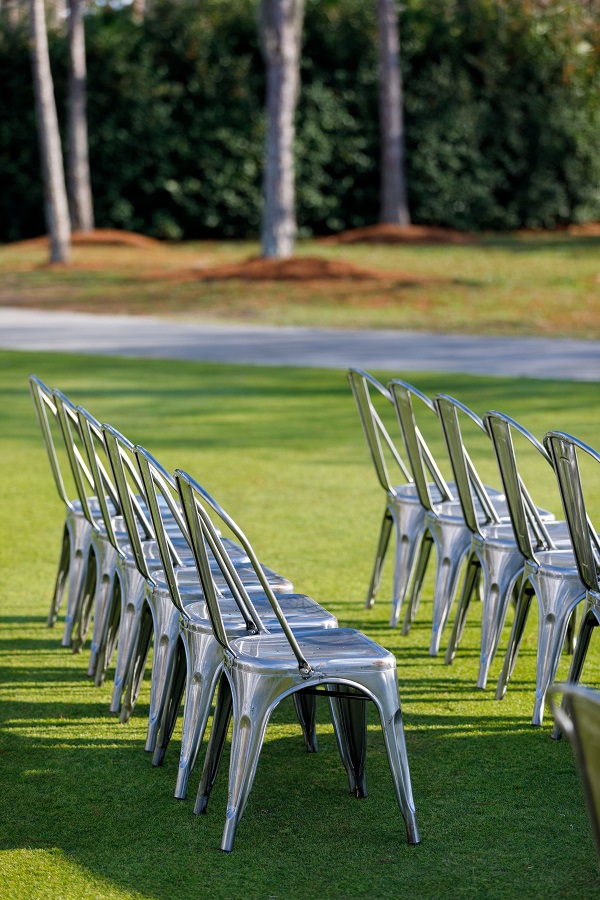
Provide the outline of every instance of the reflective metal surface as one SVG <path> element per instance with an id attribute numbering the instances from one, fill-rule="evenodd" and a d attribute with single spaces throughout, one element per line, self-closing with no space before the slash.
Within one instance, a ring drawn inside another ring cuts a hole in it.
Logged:
<path id="1" fill-rule="evenodd" d="M 227 812 L 221 847 L 225 852 L 233 849 L 236 831 L 249 797 L 268 720 L 273 709 L 284 697 L 325 684 L 330 694 L 339 684 L 346 704 L 338 702 L 336 723 L 343 730 L 337 741 L 345 748 L 341 759 L 354 770 L 351 782 L 358 797 L 363 792 L 365 750 L 363 699 L 353 699 L 354 691 L 373 700 L 378 708 L 397 797 L 404 818 L 409 844 L 420 841 L 416 819 L 398 693 L 396 663 L 393 655 L 360 633 L 350 629 L 291 630 L 278 598 L 267 586 L 265 593 L 280 627 L 280 631 L 272 632 L 228 563 L 205 507 L 205 491 L 188 475 L 179 469 L 175 474 L 213 633 L 220 646 L 224 663 L 213 724 L 195 808 L 196 813 L 204 813 L 217 772 L 230 717 L 233 721 Z M 231 638 L 222 614 L 217 588 L 208 562 L 208 547 L 218 562 L 249 633 L 244 637 Z"/>
<path id="2" fill-rule="evenodd" d="M 485 413 L 484 421 L 492 440 L 506 496 L 516 543 L 524 559 L 524 567 L 513 624 L 502 670 L 497 685 L 496 698 L 501 699 L 505 694 L 508 682 L 514 670 L 532 598 L 536 596 L 539 608 L 535 698 L 532 725 L 541 725 L 546 691 L 554 679 L 568 628 L 575 609 L 585 595 L 572 549 L 559 549 L 551 533 L 550 525 L 545 523 L 524 484 L 518 470 L 513 435 L 538 451 L 544 463 L 553 467 L 552 459 L 536 438 L 511 418 L 495 411 Z"/>

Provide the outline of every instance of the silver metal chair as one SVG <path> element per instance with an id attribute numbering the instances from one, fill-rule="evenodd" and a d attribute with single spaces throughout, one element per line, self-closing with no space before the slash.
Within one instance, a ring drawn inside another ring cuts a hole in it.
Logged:
<path id="1" fill-rule="evenodd" d="M 578 761 L 589 813 L 597 853 L 600 860 L 600 693 L 573 683 L 552 686 L 549 691 L 549 699 L 558 728 L 568 736 L 573 746 Z M 556 694 L 563 692 L 563 704 L 559 709 L 553 702 Z"/>
<path id="2" fill-rule="evenodd" d="M 388 385 L 394 401 L 410 467 L 420 502 L 425 513 L 426 538 L 434 543 L 436 550 L 436 564 L 432 634 L 429 653 L 433 656 L 438 653 L 443 631 L 448 621 L 459 580 L 460 571 L 471 546 L 471 532 L 465 521 L 460 502 L 454 496 L 455 485 L 446 482 L 418 426 L 414 408 L 414 399 L 418 402 L 420 411 L 424 408 L 437 419 L 437 411 L 433 402 L 413 386 L 406 382 L 394 378 Z M 504 494 L 497 490 L 487 487 L 486 494 L 490 502 L 490 507 L 498 518 L 506 514 Z M 474 577 L 471 582 L 473 590 L 477 581 Z"/>
<path id="3" fill-rule="evenodd" d="M 408 841 L 416 845 L 419 841 L 398 693 L 396 663 L 393 655 L 360 633 L 350 629 L 308 629 L 294 633 L 275 595 L 269 591 L 267 597 L 280 628 L 272 632 L 260 616 L 252 598 L 235 579 L 224 550 L 203 504 L 203 491 L 191 477 L 178 469 L 175 475 L 201 581 L 206 608 L 224 663 L 211 734 L 195 809 L 196 814 L 205 812 L 218 767 L 231 715 L 233 719 L 227 813 L 221 848 L 224 852 L 233 850 L 236 829 L 244 811 L 252 785 L 269 717 L 277 704 L 286 697 L 301 691 L 316 690 L 319 685 L 327 685 L 326 698 L 331 696 L 335 685 L 340 685 L 344 701 L 362 704 L 365 697 L 374 701 L 379 712 L 397 797 L 405 822 Z M 208 560 L 207 547 L 219 562 L 239 611 L 251 626 L 246 636 L 233 639 L 227 628 Z M 360 699 L 350 700 L 355 693 L 362 695 Z"/>
<path id="4" fill-rule="evenodd" d="M 130 546 L 129 559 L 119 561 L 117 568 L 119 584 L 120 605 L 114 604 L 108 619 L 109 634 L 116 631 L 118 621 L 119 635 L 111 711 L 121 711 L 121 722 L 130 717 L 138 697 L 152 635 L 154 640 L 149 721 L 146 749 L 149 753 L 154 751 L 178 640 L 178 616 L 170 601 L 167 587 L 160 577 L 163 564 L 148 507 L 148 501 L 135 459 L 134 446 L 120 432 L 108 425 L 103 425 L 102 430 Z M 192 557 L 181 528 L 183 519 L 175 503 L 164 508 L 164 515 L 168 520 L 164 525 L 179 580 L 185 584 L 190 597 L 197 596 L 198 584 Z M 290 592 L 293 588 L 291 582 L 271 570 L 266 571 L 276 590 Z M 231 550 L 238 558 L 237 566 L 242 575 L 254 580 L 254 573 L 246 564 L 245 554 L 239 554 L 239 548 L 233 546 Z M 249 584 L 249 590 L 258 589 L 257 584 Z"/>
<path id="5" fill-rule="evenodd" d="M 185 798 L 188 780 L 198 755 L 222 663 L 220 647 L 214 639 L 198 575 L 194 569 L 195 580 L 182 585 L 171 543 L 164 527 L 164 510 L 170 508 L 177 512 L 179 498 L 174 480 L 144 448 L 137 446 L 135 451 L 164 569 L 161 573 L 153 573 L 154 581 L 160 576 L 168 590 L 170 614 L 177 619 L 182 644 L 171 653 L 164 695 L 162 720 L 153 760 L 154 766 L 162 763 L 175 723 L 184 687 L 185 695 L 181 750 L 175 797 L 181 799 Z M 204 489 L 199 488 L 205 501 L 217 514 L 222 522 L 234 536 L 236 542 L 221 537 L 219 546 L 227 553 L 228 573 L 236 587 L 251 595 L 254 603 L 272 627 L 279 627 L 267 598 L 278 586 L 270 571 L 260 564 L 250 543 L 237 524 Z M 229 634 L 236 637 L 252 632 L 254 627 L 247 610 L 241 614 L 231 594 L 229 581 L 222 574 L 220 562 L 209 552 L 207 558 L 212 580 L 218 591 L 218 602 Z M 304 594 L 279 593 L 279 601 L 294 629 L 311 627 L 334 628 L 338 625 L 336 618 Z M 296 710 L 308 752 L 317 751 L 314 697 L 296 697 Z M 236 565 L 230 554 L 231 546 L 240 547 L 250 563 L 246 568 Z M 343 741 L 341 749 L 352 788 L 354 771 Z M 193 556 L 193 546 L 186 524 L 180 522 L 181 532 Z"/>
<path id="6" fill-rule="evenodd" d="M 600 463 L 600 454 L 575 437 L 561 432 L 549 432 L 544 439 L 544 444 L 553 461 L 580 580 L 586 589 L 585 606 L 567 681 L 569 685 L 577 683 L 580 679 L 593 630 L 600 622 L 600 538 L 587 513 L 584 490 L 578 458 L 580 454 L 596 463 Z M 554 738 L 560 737 L 559 715 L 553 734 Z"/>
<path id="7" fill-rule="evenodd" d="M 485 688 L 490 666 L 496 653 L 511 596 L 518 595 L 518 583 L 524 567 L 524 559 L 515 539 L 509 515 L 500 516 L 465 447 L 461 421 L 474 427 L 475 433 L 484 435 L 487 444 L 489 435 L 481 418 L 459 401 L 445 394 L 437 394 L 433 399 L 442 427 L 454 476 L 457 492 L 465 522 L 471 533 L 471 543 L 462 590 L 459 600 L 452 632 L 445 659 L 447 665 L 453 661 L 464 630 L 468 609 L 480 572 L 483 579 L 480 665 L 477 684 L 478 688 Z M 558 546 L 570 547 L 565 523 L 554 523 L 554 515 L 546 510 L 537 510 Z"/>
<path id="8" fill-rule="evenodd" d="M 493 443 L 507 500 L 516 541 L 524 558 L 524 569 L 512 628 L 503 667 L 497 685 L 496 698 L 501 699 L 505 694 L 508 682 L 513 673 L 533 595 L 537 597 L 539 613 L 535 699 L 532 724 L 537 726 L 542 724 L 545 695 L 555 676 L 568 627 L 577 604 L 585 597 L 585 590 L 580 580 L 572 549 L 559 549 L 548 528 L 542 519 L 519 474 L 512 434 L 518 434 L 525 444 L 535 448 L 546 463 L 552 467 L 552 459 L 539 441 L 516 421 L 496 411 L 489 411 L 483 418 Z"/>
<path id="9" fill-rule="evenodd" d="M 398 623 L 403 603 L 407 595 L 412 575 L 417 595 L 421 586 L 428 559 L 431 543 L 423 541 L 425 526 L 425 511 L 421 504 L 410 472 L 390 435 L 376 406 L 376 398 L 380 396 L 389 404 L 393 402 L 389 390 L 363 370 L 351 368 L 347 373 L 366 440 L 379 482 L 386 495 L 386 501 L 371 580 L 367 594 L 366 607 L 371 608 L 374 604 L 392 531 L 395 531 L 395 551 L 393 593 L 390 626 L 395 627 Z M 394 470 L 404 479 L 404 483 L 394 484 L 388 470 L 388 464 L 394 465 Z M 407 633 L 410 627 L 410 621 L 406 620 L 402 633 Z"/>
<path id="10" fill-rule="evenodd" d="M 72 635 L 77 607 L 86 575 L 86 566 L 88 559 L 92 527 L 83 510 L 79 499 L 69 499 L 59 460 L 59 454 L 52 431 L 58 429 L 63 443 L 56 405 L 51 389 L 35 376 L 31 375 L 29 379 L 29 385 L 49 462 L 59 496 L 65 505 L 66 511 L 58 570 L 47 622 L 48 627 L 54 627 L 63 601 L 65 590 L 68 586 L 65 622 L 61 646 L 68 647 L 72 645 Z"/>

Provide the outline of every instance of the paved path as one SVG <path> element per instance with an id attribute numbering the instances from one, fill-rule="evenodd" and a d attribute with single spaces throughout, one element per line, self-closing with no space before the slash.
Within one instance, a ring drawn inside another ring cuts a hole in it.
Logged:
<path id="1" fill-rule="evenodd" d="M 600 342 L 542 338 L 487 338 L 382 330 L 348 331 L 306 328 L 211 325 L 145 317 L 119 316 L 98 316 L 89 314 L 0 308 L 0 348 L 7 349 L 74 352 L 94 354 L 236 363 L 337 368 L 353 366 L 402 372 L 421 371 L 442 371 L 492 375 L 521 376 L 600 382 Z"/>

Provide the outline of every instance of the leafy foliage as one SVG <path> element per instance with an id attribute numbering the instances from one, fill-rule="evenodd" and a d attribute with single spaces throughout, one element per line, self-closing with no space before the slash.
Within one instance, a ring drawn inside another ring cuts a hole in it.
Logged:
<path id="1" fill-rule="evenodd" d="M 535 3 L 530 0 L 407 0 L 401 11 L 409 197 L 414 221 L 470 229 L 556 226 L 597 217 L 600 212 L 600 83 L 597 34 L 586 4 Z M 202 3 L 158 1 L 141 24 L 133 21 L 128 10 L 99 9 L 87 18 L 90 151 L 97 225 L 139 230 L 165 238 L 246 237 L 257 234 L 260 219 L 263 128 L 263 67 L 256 33 L 255 4 L 247 0 L 210 0 Z M 355 0 L 308 0 L 297 138 L 298 218 L 302 234 L 321 233 L 375 222 L 379 208 L 377 81 L 374 5 Z M 43 215 L 26 36 L 0 29 L 0 70 L 4 99 L 0 122 L 0 239 L 11 240 L 43 231 Z M 64 110 L 66 51 L 64 36 L 53 34 L 51 45 L 59 110 Z"/>

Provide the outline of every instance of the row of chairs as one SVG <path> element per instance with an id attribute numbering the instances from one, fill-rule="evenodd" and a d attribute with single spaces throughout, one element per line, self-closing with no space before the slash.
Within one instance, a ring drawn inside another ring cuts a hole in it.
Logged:
<path id="1" fill-rule="evenodd" d="M 406 607 L 402 630 L 407 633 L 415 616 L 432 547 L 436 556 L 431 654 L 436 656 L 457 595 L 458 603 L 444 662 L 451 664 L 458 651 L 472 597 L 480 595 L 482 602 L 481 642 L 478 687 L 484 688 L 498 647 L 511 598 L 515 604 L 515 615 L 495 696 L 501 700 L 513 673 L 534 594 L 539 606 L 535 700 L 532 724 L 541 725 L 546 692 L 554 680 L 565 638 L 574 653 L 568 681 L 579 681 L 592 631 L 600 621 L 600 539 L 587 514 L 579 467 L 578 453 L 600 463 L 600 455 L 577 438 L 560 432 L 549 432 L 541 443 L 517 421 L 497 411 L 489 411 L 481 418 L 453 397 L 440 393 L 430 399 L 407 382 L 394 378 L 386 387 L 361 369 L 349 369 L 348 376 L 375 470 L 387 497 L 373 572 L 367 596 L 367 608 L 374 603 L 392 530 L 396 538 L 393 593 L 390 627 L 399 624 L 403 603 Z M 549 467 L 556 477 L 565 516 L 563 521 L 535 503 L 517 463 L 517 447 L 523 444 L 533 449 L 541 467 Z M 484 485 L 464 440 L 468 428 L 493 448 L 502 488 Z M 434 418 L 444 436 L 453 482 L 446 481 L 420 427 L 423 415 Z M 393 439 L 385 422 L 386 407 L 391 407 L 402 443 Z M 585 609 L 575 646 L 575 610 L 585 598 Z M 396 470 L 403 476 L 399 485 L 389 472 Z M 460 572 L 464 565 L 464 577 L 459 591 Z"/>
<path id="2" fill-rule="evenodd" d="M 85 409 L 31 375 L 30 387 L 55 483 L 67 510 L 57 577 L 47 624 L 54 627 L 66 594 L 66 611 L 62 645 L 81 652 L 91 631 L 88 675 L 101 685 L 116 654 L 111 710 L 125 722 L 132 715 L 139 694 L 148 653 L 153 639 L 149 721 L 145 748 L 158 766 L 163 761 L 184 696 L 182 742 L 175 797 L 185 798 L 188 780 L 199 753 L 216 690 L 216 703 L 194 812 L 205 813 L 231 720 L 232 726 L 227 813 L 221 848 L 230 852 L 251 789 L 269 717 L 280 700 L 292 696 L 308 752 L 316 751 L 315 705 L 318 694 L 327 700 L 337 743 L 352 794 L 365 797 L 366 701 L 371 699 L 379 712 L 390 768 L 409 844 L 420 843 L 398 694 L 395 656 L 358 631 L 339 627 L 335 617 L 309 597 L 294 592 L 291 582 L 260 563 L 246 535 L 216 500 L 183 469 L 170 473 L 146 450 L 109 425 L 100 423 Z"/>

